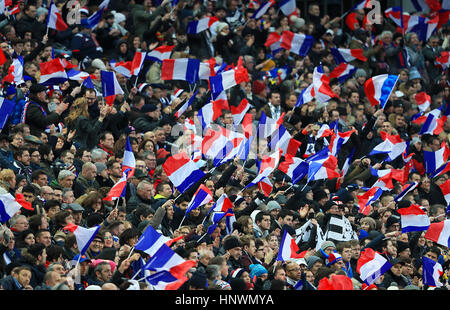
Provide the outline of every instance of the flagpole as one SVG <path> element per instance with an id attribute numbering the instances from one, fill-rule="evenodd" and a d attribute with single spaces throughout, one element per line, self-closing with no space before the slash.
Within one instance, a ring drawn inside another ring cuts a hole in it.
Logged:
<path id="1" fill-rule="evenodd" d="M 180 229 L 186 217 L 186 215 L 184 215 L 181 222 L 180 223 L 179 227 L 177 228 Z"/>
<path id="2" fill-rule="evenodd" d="M 134 250 L 134 246 L 130 251 L 129 255 L 128 255 L 127 259 L 130 258 Z"/>
<path id="3" fill-rule="evenodd" d="M 207 235 L 208 233 L 207 232 L 201 236 L 197 241 L 197 243 Z"/>

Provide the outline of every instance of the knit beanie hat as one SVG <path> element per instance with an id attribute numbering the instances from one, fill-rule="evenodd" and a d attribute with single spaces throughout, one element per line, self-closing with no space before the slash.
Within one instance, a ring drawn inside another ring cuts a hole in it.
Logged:
<path id="1" fill-rule="evenodd" d="M 336 252 L 331 252 L 326 260 L 326 266 L 328 267 L 337 262 L 342 260 L 342 256 L 338 253 Z"/>
<path id="2" fill-rule="evenodd" d="M 234 278 L 240 278 L 240 277 L 246 270 L 243 268 L 238 268 L 234 270 L 231 273 L 231 277 Z"/>
<path id="3" fill-rule="evenodd" d="M 241 244 L 238 238 L 234 236 L 232 236 L 225 240 L 223 246 L 226 251 L 237 247 L 241 247 Z"/>
<path id="4" fill-rule="evenodd" d="M 249 266 L 250 270 L 250 276 L 253 280 L 254 277 L 262 276 L 260 275 L 266 274 L 268 273 L 267 269 L 262 265 L 260 264 L 252 264 Z"/>
<path id="5" fill-rule="evenodd" d="M 324 241 L 321 246 L 321 250 L 323 250 L 323 252 L 326 248 L 331 247 L 336 248 L 335 244 L 333 243 L 335 242 L 329 241 Z"/>
<path id="6" fill-rule="evenodd" d="M 307 269 L 310 270 L 316 262 L 321 261 L 322 263 L 322 259 L 320 257 L 313 255 L 309 257 L 308 257 L 306 261 L 307 263 Z"/>
<path id="7" fill-rule="evenodd" d="M 273 200 L 267 203 L 267 211 L 269 212 L 276 209 L 281 209 L 281 207 L 279 203 L 277 201 Z"/>

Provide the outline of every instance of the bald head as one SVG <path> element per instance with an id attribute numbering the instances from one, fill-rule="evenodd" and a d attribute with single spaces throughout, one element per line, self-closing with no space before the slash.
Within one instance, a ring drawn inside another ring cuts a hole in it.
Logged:
<path id="1" fill-rule="evenodd" d="M 113 283 L 107 283 L 103 284 L 101 288 L 103 289 L 101 290 L 119 290 L 119 288 Z"/>
<path id="2" fill-rule="evenodd" d="M 90 181 L 93 181 L 97 175 L 97 167 L 91 162 L 87 162 L 83 164 L 81 173 L 83 177 Z"/>

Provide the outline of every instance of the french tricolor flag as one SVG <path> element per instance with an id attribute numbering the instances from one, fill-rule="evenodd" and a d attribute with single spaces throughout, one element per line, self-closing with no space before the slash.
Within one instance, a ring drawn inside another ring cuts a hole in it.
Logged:
<path id="1" fill-rule="evenodd" d="M 444 115 L 440 116 L 440 109 L 436 109 L 428 113 L 427 117 L 420 130 L 419 135 L 427 134 L 434 135 L 439 135 L 443 130 L 444 125 L 447 120 L 447 115 Z M 436 111 L 439 110 L 439 112 Z"/>
<path id="2" fill-rule="evenodd" d="M 321 103 L 325 103 L 329 101 L 330 99 L 334 97 L 339 98 L 338 95 L 333 92 L 329 84 L 330 80 L 330 78 L 323 73 L 323 69 L 321 65 L 315 67 L 313 74 L 313 85 L 315 94 L 315 98 Z"/>
<path id="3" fill-rule="evenodd" d="M 364 87 L 365 92 L 370 103 L 374 106 L 379 104 L 383 109 L 390 95 L 394 88 L 399 77 L 399 76 L 395 75 L 383 74 L 382 75 L 378 75 L 370 78 L 365 82 Z"/>
<path id="4" fill-rule="evenodd" d="M 88 249 L 90 244 L 94 238 L 101 227 L 100 225 L 97 225 L 93 227 L 89 228 L 85 228 L 81 226 L 73 224 L 74 223 L 70 223 L 64 227 L 63 230 L 66 230 L 72 232 L 75 236 L 77 244 L 77 246 L 80 252 L 80 255 L 83 255 Z"/>
<path id="5" fill-rule="evenodd" d="M 197 116 L 199 120 L 202 125 L 203 130 L 209 127 L 209 125 L 222 115 L 222 110 L 229 110 L 229 105 L 226 99 L 226 94 L 224 91 L 221 96 L 214 101 L 208 103 L 199 110 Z"/>
<path id="6" fill-rule="evenodd" d="M 122 172 L 122 176 L 110 190 L 107 195 L 103 200 L 108 201 L 112 201 L 117 199 L 120 197 L 125 197 L 125 192 L 128 178 L 127 176 L 128 170 L 124 170 L 126 171 Z"/>
<path id="7" fill-rule="evenodd" d="M 199 169 L 195 162 L 191 160 L 187 154 L 183 152 L 181 152 L 168 158 L 163 165 L 163 169 L 170 180 L 180 193 L 183 193 L 190 187 L 198 181 L 205 175 L 203 171 Z"/>
<path id="8" fill-rule="evenodd" d="M 430 18 L 426 17 L 418 16 L 414 15 L 409 17 L 408 24 L 408 28 L 406 32 L 412 32 L 416 33 L 421 41 L 428 41 L 429 37 L 436 31 L 439 20 L 439 15 L 435 15 Z"/>
<path id="9" fill-rule="evenodd" d="M 427 93 L 423 91 L 424 92 L 420 92 L 414 95 L 414 99 L 416 100 L 420 112 L 424 112 L 430 107 L 431 103 L 431 98 Z"/>
<path id="10" fill-rule="evenodd" d="M 138 76 L 141 69 L 146 56 L 146 52 L 135 52 L 134 58 L 133 59 L 131 63 L 131 69 L 130 71 L 131 75 Z"/>
<path id="11" fill-rule="evenodd" d="M 357 67 L 354 66 L 346 63 L 342 63 L 335 67 L 329 76 L 330 79 L 334 78 L 338 78 L 339 83 L 343 83 L 348 79 L 353 76 L 353 74 L 357 71 Z"/>
<path id="12" fill-rule="evenodd" d="M 148 261 L 142 269 L 153 271 L 153 273 L 145 278 L 146 282 L 152 286 L 156 290 L 176 290 L 188 280 L 186 274 L 188 270 L 196 265 L 196 261 L 190 260 L 185 260 L 168 246 L 164 244 L 158 250 Z"/>
<path id="13" fill-rule="evenodd" d="M 296 1 L 294 0 L 283 0 L 279 3 L 279 7 L 281 11 L 282 11 L 284 15 L 288 16 L 292 14 L 296 11 L 297 6 L 296 5 Z"/>
<path id="14" fill-rule="evenodd" d="M 71 69 L 67 71 L 67 73 L 68 79 L 73 80 L 80 81 L 84 81 L 88 76 L 89 78 L 90 74 L 86 72 L 80 71 L 75 69 Z"/>
<path id="15" fill-rule="evenodd" d="M 243 67 L 237 67 L 237 68 L 229 70 L 217 75 L 213 76 L 209 78 L 211 93 L 214 94 L 219 94 L 228 89 L 243 82 L 249 82 L 249 76 L 247 70 Z"/>
<path id="16" fill-rule="evenodd" d="M 443 285 L 440 281 L 440 277 L 444 274 L 442 265 L 439 263 L 425 256 L 422 257 L 423 277 L 423 284 L 428 286 L 431 287 L 442 287 Z"/>
<path id="17" fill-rule="evenodd" d="M 127 172 L 127 178 L 131 178 L 134 174 L 135 168 L 136 163 L 134 154 L 130 143 L 128 135 L 127 137 L 127 141 L 123 157 L 122 166 L 122 172 L 128 171 Z"/>
<path id="18" fill-rule="evenodd" d="M 269 47 L 272 53 L 272 55 L 275 55 L 278 51 L 282 50 L 281 44 L 281 40 L 282 36 L 276 32 L 270 32 L 268 36 L 264 45 L 267 47 Z"/>
<path id="19" fill-rule="evenodd" d="M 4 223 L 5 222 L 6 222 L 20 210 L 22 206 L 17 200 L 16 198 L 9 193 L 5 194 L 1 194 L 0 197 L 0 222 Z"/>
<path id="20" fill-rule="evenodd" d="M 270 0 L 266 2 L 265 3 L 260 5 L 260 7 L 256 10 L 251 18 L 254 19 L 258 19 L 262 17 L 268 10 L 269 8 L 275 4 L 275 2 L 274 0 Z"/>
<path id="21" fill-rule="evenodd" d="M 450 179 L 439 185 L 439 186 L 444 197 L 447 203 L 447 205 L 450 205 Z"/>
<path id="22" fill-rule="evenodd" d="M 128 78 L 130 78 L 132 75 L 131 71 L 132 69 L 132 62 L 130 61 L 125 62 L 125 61 L 116 62 L 115 60 L 111 60 L 109 63 L 114 71 L 123 75 Z"/>
<path id="23" fill-rule="evenodd" d="M 450 247 L 450 241 L 449 243 L 450 233 L 450 220 L 446 220 L 439 222 L 435 223 L 431 223 L 424 237 L 427 239 L 435 242 L 446 247 Z"/>
<path id="24" fill-rule="evenodd" d="M 201 184 L 199 188 L 197 190 L 189 203 L 189 204 L 186 210 L 185 215 L 188 215 L 188 213 L 195 209 L 213 201 L 213 195 L 212 193 L 205 185 Z"/>
<path id="25" fill-rule="evenodd" d="M 450 52 L 446 51 L 442 51 L 438 57 L 436 57 L 436 59 L 435 64 L 445 70 L 450 67 Z"/>
<path id="26" fill-rule="evenodd" d="M 56 6 L 52 1 L 49 7 L 49 11 L 47 17 L 47 27 L 59 31 L 65 31 L 68 27 L 61 15 Z"/>
<path id="27" fill-rule="evenodd" d="M 135 250 L 143 251 L 144 252 L 151 256 L 153 256 L 164 244 L 170 240 L 170 239 L 160 234 L 149 224 L 138 240 L 134 247 Z"/>
<path id="28" fill-rule="evenodd" d="M 392 267 L 391 263 L 385 258 L 377 252 L 371 248 L 367 248 L 362 251 L 360 257 L 357 262 L 357 267 L 356 271 L 360 274 L 360 278 L 368 285 L 370 285 L 373 283 L 382 275 Z"/>
<path id="29" fill-rule="evenodd" d="M 199 80 L 199 76 L 200 60 L 196 59 L 184 58 L 177 59 L 164 59 L 162 63 L 161 72 L 161 80 L 183 80 L 191 83 L 195 83 Z"/>
<path id="30" fill-rule="evenodd" d="M 285 156 L 285 160 L 279 164 L 278 169 L 283 172 L 288 176 L 291 178 L 292 185 L 297 183 L 308 174 L 309 166 L 308 162 L 304 161 L 303 159 L 286 154 Z"/>
<path id="31" fill-rule="evenodd" d="M 413 204 L 409 207 L 405 208 L 400 208 L 396 211 L 401 215 L 401 221 L 402 233 L 406 233 L 416 231 L 426 231 L 430 225 L 430 221 L 425 211 L 418 205 Z"/>
<path id="32" fill-rule="evenodd" d="M 433 178 L 437 176 L 441 175 L 450 171 L 450 162 L 448 162 L 446 163 L 437 169 L 431 174 L 430 173 L 429 178 Z"/>
<path id="33" fill-rule="evenodd" d="M 90 16 L 88 18 L 84 19 L 81 20 L 81 24 L 87 28 L 94 29 L 97 27 L 102 17 L 103 13 L 109 5 L 110 0 L 105 0 L 99 5 L 99 9 Z"/>
<path id="34" fill-rule="evenodd" d="M 427 13 L 432 12 L 437 12 L 441 9 L 441 5 L 439 1 L 435 0 L 411 0 L 412 3 L 417 12 Z M 442 1 L 445 2 L 445 1 L 446 0 Z"/>
<path id="35" fill-rule="evenodd" d="M 367 61 L 367 59 L 363 54 L 363 50 L 361 49 L 356 49 L 336 48 L 331 48 L 330 50 L 336 62 L 336 64 L 347 63 L 348 63 L 356 59 L 363 61 Z"/>
<path id="36" fill-rule="evenodd" d="M 282 150 L 278 150 L 278 151 L 273 153 L 269 156 L 266 155 L 262 158 L 258 173 L 258 175 L 244 188 L 248 188 L 252 186 L 256 185 L 264 179 L 270 174 L 274 171 L 278 164 L 280 159 Z"/>
<path id="37" fill-rule="evenodd" d="M 372 203 L 380 198 L 379 197 L 383 194 L 383 189 L 379 187 L 373 187 L 363 194 L 357 196 L 358 200 L 359 212 L 365 215 L 369 215 L 371 208 L 371 203 Z"/>
<path id="38" fill-rule="evenodd" d="M 337 134 L 333 134 L 332 138 L 331 138 L 329 147 L 331 155 L 337 156 L 338 153 L 342 145 L 346 144 L 347 142 L 350 138 L 352 134 L 356 132 L 356 130 L 355 129 L 344 132 L 338 132 Z"/>
<path id="39" fill-rule="evenodd" d="M 213 223 L 217 223 L 220 219 L 224 217 L 228 211 L 229 210 L 233 208 L 233 204 L 229 198 L 226 194 L 222 194 L 217 200 L 213 206 L 208 212 L 205 218 L 205 221 L 211 213 L 212 217 Z"/>
<path id="40" fill-rule="evenodd" d="M 354 6 L 351 10 L 351 11 L 355 10 L 359 10 L 367 8 L 372 8 L 372 1 L 370 0 L 362 0 Z"/>
<path id="41" fill-rule="evenodd" d="M 337 164 L 337 158 L 329 153 L 329 150 L 326 148 L 323 149 L 326 151 L 321 151 L 317 153 L 318 157 L 311 157 L 306 160 L 310 163 L 309 164 L 308 176 L 307 181 L 309 182 L 314 180 L 329 179 L 338 178 L 340 175 L 336 172 Z"/>
<path id="42" fill-rule="evenodd" d="M 245 115 L 250 108 L 250 104 L 246 98 L 244 98 L 237 107 L 232 105 L 231 106 L 231 111 L 233 118 L 233 122 L 236 126 L 240 124 Z"/>
<path id="43" fill-rule="evenodd" d="M 113 103 L 115 99 L 116 95 L 120 94 L 124 94 L 124 93 L 120 85 L 117 80 L 115 73 L 111 71 L 103 71 L 103 70 L 100 72 L 101 76 L 102 93 L 105 99 L 107 104 L 111 106 Z"/>
<path id="44" fill-rule="evenodd" d="M 190 34 L 197 34 L 201 32 L 210 28 L 214 23 L 218 22 L 218 18 L 214 16 L 210 17 L 206 17 L 199 20 L 195 20 L 190 22 L 188 22 L 187 29 L 187 33 Z"/>
<path id="45" fill-rule="evenodd" d="M 374 187 L 379 187 L 383 189 L 384 190 L 389 190 L 389 191 L 393 189 L 392 176 L 392 170 L 394 169 L 389 169 L 377 170 L 371 167 L 370 169 L 372 175 L 378 177 L 378 180 L 371 186 Z"/>
<path id="46" fill-rule="evenodd" d="M 177 111 L 174 115 L 175 118 L 178 118 L 191 106 L 195 99 L 198 92 L 198 90 L 197 90 L 190 99 L 183 104 Z"/>
<path id="47" fill-rule="evenodd" d="M 400 138 L 400 135 L 390 135 L 382 130 L 380 133 L 382 140 L 384 141 L 379 144 L 373 148 L 369 155 L 382 154 L 387 154 L 386 161 L 392 161 L 404 152 L 407 146 L 406 142 Z"/>
<path id="48" fill-rule="evenodd" d="M 401 192 L 394 198 L 394 201 L 397 202 L 401 201 L 407 194 L 415 190 L 417 187 L 419 183 L 418 182 L 414 182 L 410 184 L 406 184 L 403 188 Z"/>
<path id="49" fill-rule="evenodd" d="M 171 46 L 163 45 L 165 46 L 160 46 L 147 53 L 147 55 L 146 57 L 150 60 L 154 61 L 163 62 L 164 59 L 170 59 L 171 54 L 173 49 L 174 49 L 175 45 L 169 45 Z"/>
<path id="50" fill-rule="evenodd" d="M 272 133 L 283 123 L 283 119 L 285 114 L 284 112 L 278 120 L 265 116 L 267 115 L 262 111 L 259 122 L 257 134 L 261 137 L 266 138 L 272 135 Z"/>
<path id="51" fill-rule="evenodd" d="M 23 79 L 23 70 L 24 60 L 22 56 L 18 55 L 18 57 L 14 59 L 12 63 L 8 69 L 8 75 L 5 76 L 2 82 L 6 81 L 12 83 L 16 83 L 16 84 L 20 83 Z"/>
<path id="52" fill-rule="evenodd" d="M 314 42 L 314 38 L 310 35 L 300 34 L 294 33 L 290 31 L 283 31 L 281 39 L 281 47 L 300 56 L 305 57 L 308 53 L 312 46 Z"/>
<path id="53" fill-rule="evenodd" d="M 435 152 L 431 151 L 427 151 L 423 150 L 424 162 L 426 170 L 426 173 L 432 173 L 436 171 L 436 170 L 446 163 L 450 154 L 450 149 L 449 149 L 444 141 L 441 145 L 441 148 Z"/>
<path id="54" fill-rule="evenodd" d="M 12 1 L 13 0 L 1 0 L 0 3 L 0 14 L 4 12 L 8 6 L 11 6 L 13 4 Z"/>
<path id="55" fill-rule="evenodd" d="M 274 132 L 271 136 L 270 141 L 267 145 L 272 149 L 278 149 L 278 148 L 282 150 L 282 155 L 288 154 L 292 156 L 295 156 L 299 148 L 300 148 L 301 142 L 297 140 L 292 138 L 292 137 L 283 125 L 281 124 Z"/>
<path id="56" fill-rule="evenodd" d="M 304 257 L 304 253 L 300 254 L 298 253 L 300 250 L 298 246 L 292 236 L 287 233 L 287 230 L 285 230 L 281 241 L 279 250 L 278 252 L 277 261 L 287 261 L 291 259 L 302 258 Z"/>
<path id="57" fill-rule="evenodd" d="M 311 84 L 309 86 L 303 89 L 299 95 L 299 96 L 295 105 L 295 107 L 299 107 L 306 103 L 310 102 L 310 101 L 314 100 L 315 94 L 314 86 L 315 85 Z"/>
<path id="58" fill-rule="evenodd" d="M 45 62 L 39 63 L 40 71 L 40 78 L 39 83 L 46 86 L 64 83 L 68 78 L 67 74 L 63 66 L 58 58 Z"/>

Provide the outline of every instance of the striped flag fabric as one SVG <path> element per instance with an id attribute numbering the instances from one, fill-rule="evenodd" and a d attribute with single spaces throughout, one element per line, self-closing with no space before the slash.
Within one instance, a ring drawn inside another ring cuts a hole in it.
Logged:
<path id="1" fill-rule="evenodd" d="M 447 146 L 445 142 L 446 141 L 443 141 L 440 149 L 434 152 L 432 151 L 427 151 L 423 150 L 424 164 L 426 169 L 426 173 L 433 173 L 439 168 L 446 163 L 448 159 L 450 154 L 450 150 Z"/>
<path id="2" fill-rule="evenodd" d="M 407 184 L 405 185 L 402 190 L 394 199 L 395 202 L 399 202 L 400 201 L 409 193 L 415 190 L 419 184 L 418 182 L 413 182 L 409 184 Z"/>
<path id="3" fill-rule="evenodd" d="M 100 225 L 96 225 L 96 226 L 90 228 L 86 228 L 72 223 L 67 224 L 63 229 L 69 231 L 74 234 L 76 239 L 78 250 L 80 251 L 80 255 L 84 255 L 88 249 L 92 241 L 101 227 Z"/>
<path id="4" fill-rule="evenodd" d="M 264 3 L 262 3 L 259 7 L 254 13 L 251 18 L 254 19 L 258 19 L 262 17 L 268 10 L 269 8 L 275 4 L 275 1 L 273 0 L 269 0 Z"/>
<path id="5" fill-rule="evenodd" d="M 218 17 L 213 16 L 211 17 L 205 17 L 198 20 L 196 20 L 188 22 L 187 29 L 187 33 L 190 34 L 197 34 L 208 29 L 215 23 L 219 21 Z"/>
<path id="6" fill-rule="evenodd" d="M 94 30 L 98 25 L 102 17 L 103 13 L 107 8 L 109 5 L 110 0 L 105 0 L 99 5 L 99 9 L 90 16 L 88 18 L 84 19 L 81 20 L 81 25 L 82 25 L 87 28 Z"/>
<path id="7" fill-rule="evenodd" d="M 132 61 L 131 64 L 131 69 L 130 71 L 131 75 L 138 76 L 141 70 L 143 64 L 146 57 L 146 52 L 140 52 L 136 51 Z"/>
<path id="8" fill-rule="evenodd" d="M 183 80 L 191 83 L 195 83 L 199 80 L 199 76 L 200 60 L 196 59 L 184 58 L 177 59 L 163 59 L 162 63 L 161 72 L 161 80 Z"/>
<path id="9" fill-rule="evenodd" d="M 394 88 L 399 77 L 399 76 L 395 75 L 383 74 L 379 75 L 369 78 L 364 84 L 364 89 L 368 99 L 370 103 L 374 106 L 379 104 L 383 109 Z"/>
<path id="10" fill-rule="evenodd" d="M 295 107 L 299 107 L 306 103 L 310 102 L 310 101 L 314 100 L 315 94 L 314 86 L 315 85 L 311 84 L 310 85 L 302 90 L 298 97 Z"/>
<path id="11" fill-rule="evenodd" d="M 298 253 L 300 250 L 294 239 L 291 235 L 287 233 L 287 230 L 284 230 L 284 232 L 280 245 L 276 261 L 287 261 L 291 259 L 301 258 L 305 257 L 304 256 L 303 252 L 302 254 Z"/>
<path id="12" fill-rule="evenodd" d="M 203 184 L 200 185 L 200 186 L 194 194 L 186 210 L 185 215 L 189 214 L 191 211 L 195 209 L 213 201 L 213 195 L 211 191 Z"/>
<path id="13" fill-rule="evenodd" d="M 239 125 L 247 112 L 250 108 L 250 104 L 246 98 L 243 98 L 240 103 L 237 107 L 232 105 L 229 107 L 231 107 L 231 111 L 233 118 L 233 122 L 235 126 Z"/>
<path id="14" fill-rule="evenodd" d="M 47 27 L 59 31 L 64 31 L 68 29 L 68 25 L 64 22 L 64 20 L 61 15 L 61 14 L 55 4 L 51 1 L 48 12 L 47 19 Z"/>
<path id="15" fill-rule="evenodd" d="M 15 197 L 9 193 L 5 193 L 7 194 L 1 194 L 0 197 L 0 222 L 5 223 L 21 209 L 22 205 L 18 203 Z"/>
<path id="16" fill-rule="evenodd" d="M 218 74 L 209 78 L 210 86 L 211 93 L 216 95 L 221 93 L 243 82 L 249 82 L 249 75 L 247 71 L 244 67 L 237 67 L 237 68 L 226 71 L 220 74 Z"/>
<path id="17" fill-rule="evenodd" d="M 447 205 L 450 205 L 450 179 L 446 181 L 443 184 L 439 185 L 439 189 L 440 188 L 443 195 L 447 203 Z"/>
<path id="18" fill-rule="evenodd" d="M 136 251 L 137 250 L 142 251 L 151 256 L 155 255 L 155 253 L 167 242 L 171 240 L 164 236 L 159 233 L 149 224 L 138 240 L 134 247 Z"/>
<path id="19" fill-rule="evenodd" d="M 426 231 L 430 225 L 430 221 L 428 216 L 426 212 L 419 206 L 413 203 L 410 207 L 404 208 L 400 208 L 396 211 L 401 215 L 401 227 L 402 233 L 406 233 L 416 231 Z"/>
<path id="20" fill-rule="evenodd" d="M 200 170 L 195 162 L 191 160 L 189 156 L 185 152 L 181 152 L 168 158 L 162 166 L 166 174 L 172 183 L 177 189 L 181 193 L 183 193 L 194 184 L 204 177 L 205 173 L 201 170 Z"/>
<path id="21" fill-rule="evenodd" d="M 360 277 L 366 285 L 370 285 L 373 283 L 382 275 L 392 267 L 391 263 L 385 258 L 377 252 L 371 248 L 367 248 L 362 251 L 360 256 L 357 262 L 357 267 L 356 271 L 360 274 Z"/>
<path id="22" fill-rule="evenodd" d="M 123 75 L 128 78 L 130 78 L 132 75 L 132 62 L 130 61 L 124 61 L 116 62 L 115 60 L 111 60 L 109 63 L 114 71 Z"/>
<path id="23" fill-rule="evenodd" d="M 440 263 L 433 260 L 425 256 L 422 257 L 423 279 L 423 284 L 428 286 L 431 287 L 443 287 L 443 283 L 439 280 L 444 273 L 442 265 Z"/>
<path id="24" fill-rule="evenodd" d="M 424 234 L 424 238 L 435 242 L 446 247 L 450 247 L 450 220 L 444 220 L 444 221 L 433 223 L 431 223 L 425 235 Z"/>
<path id="25" fill-rule="evenodd" d="M 367 191 L 363 194 L 357 195 L 358 200 L 359 212 L 359 213 L 366 215 L 370 214 L 371 208 L 371 203 L 372 203 L 379 199 L 379 198 L 383 193 L 383 189 L 379 187 L 372 187 Z"/>
<path id="26" fill-rule="evenodd" d="M 417 12 L 427 13 L 434 12 L 438 12 L 441 8 L 441 4 L 439 1 L 435 0 L 411 0 L 411 2 L 416 10 L 417 10 Z M 446 2 L 445 0 L 442 2 Z"/>
<path id="27" fill-rule="evenodd" d="M 423 91 L 414 95 L 414 99 L 415 99 L 417 104 L 420 111 L 420 112 L 424 112 L 430 107 L 431 103 L 431 97 L 424 91 Z"/>
<path id="28" fill-rule="evenodd" d="M 132 177 L 134 175 L 136 163 L 135 157 L 129 140 L 129 137 L 127 135 L 127 140 L 124 152 L 122 163 L 122 172 L 128 171 L 127 172 L 127 177 L 128 179 Z"/>
<path id="29" fill-rule="evenodd" d="M 436 57 L 435 64 L 441 68 L 443 70 L 445 70 L 450 67 L 450 52 L 448 51 L 442 51 L 438 57 Z"/>
<path id="30" fill-rule="evenodd" d="M 86 78 L 90 76 L 90 74 L 86 72 L 80 71 L 72 68 L 66 72 L 68 77 L 68 79 L 73 80 L 80 81 L 84 81 Z"/>
<path id="31" fill-rule="evenodd" d="M 14 100 L 10 100 L 3 97 L 0 97 L 0 131 L 3 129 L 9 118 L 12 113 L 13 113 L 16 103 Z"/>
<path id="32" fill-rule="evenodd" d="M 125 197 L 126 187 L 128 178 L 127 175 L 129 170 L 126 170 L 122 172 L 122 176 L 111 188 L 107 195 L 103 200 L 108 201 L 112 201 L 117 199 L 121 197 Z"/>
<path id="33" fill-rule="evenodd" d="M 338 65 L 342 63 L 348 63 L 352 61 L 357 59 L 365 62 L 367 59 L 363 54 L 363 50 L 361 49 L 357 49 L 335 48 L 330 48 L 330 50 L 335 60 L 337 65 Z"/>
<path id="34" fill-rule="evenodd" d="M 292 185 L 297 183 L 303 178 L 307 175 L 309 166 L 308 162 L 304 161 L 303 159 L 286 154 L 285 156 L 285 160 L 279 164 L 278 169 L 283 172 L 288 176 L 291 178 Z"/>
<path id="35" fill-rule="evenodd" d="M 281 39 L 280 47 L 300 56 L 305 57 L 308 53 L 312 46 L 314 42 L 314 38 L 312 36 L 304 34 L 299 34 L 289 31 L 283 31 Z"/>
<path id="36" fill-rule="evenodd" d="M 153 61 L 157 61 L 162 63 L 164 59 L 170 59 L 171 54 L 175 46 L 176 45 L 169 45 L 171 46 L 163 45 L 165 46 L 160 46 L 147 53 L 146 58 Z"/>
<path id="37" fill-rule="evenodd" d="M 327 102 L 332 98 L 339 98 L 339 96 L 338 95 L 334 93 L 329 84 L 330 82 L 330 78 L 323 73 L 323 69 L 321 65 L 315 67 L 313 74 L 313 85 L 315 94 L 315 98 L 321 103 L 325 103 Z"/>
<path id="38" fill-rule="evenodd" d="M 330 219 L 326 227 L 324 238 L 326 240 L 334 240 L 338 242 L 343 241 L 358 240 L 358 237 L 355 231 L 353 230 L 352 225 L 348 219 L 344 216 L 332 214 Z"/>
<path id="39" fill-rule="evenodd" d="M 40 69 L 40 77 L 39 84 L 47 86 L 64 83 L 68 78 L 67 74 L 64 67 L 59 59 L 56 58 L 49 61 L 40 63 L 39 65 Z"/>
<path id="40" fill-rule="evenodd" d="M 295 0 L 283 0 L 279 3 L 279 7 L 281 11 L 282 11 L 284 15 L 288 16 L 294 13 L 295 12 L 297 7 L 296 2 Z"/>
<path id="41" fill-rule="evenodd" d="M 178 118 L 191 106 L 195 99 L 198 92 L 198 90 L 197 90 L 190 99 L 185 102 L 177 111 L 174 115 L 175 118 Z"/>
<path id="42" fill-rule="evenodd" d="M 351 78 L 358 68 L 352 65 L 343 62 L 333 69 L 329 76 L 330 79 L 334 78 L 338 78 L 339 83 L 343 83 L 350 78 Z"/>
<path id="43" fill-rule="evenodd" d="M 407 146 L 407 143 L 401 139 L 400 135 L 391 135 L 381 130 L 380 134 L 383 141 L 379 144 L 373 148 L 369 155 L 382 154 L 387 154 L 386 161 L 392 161 L 404 152 Z"/>
<path id="44" fill-rule="evenodd" d="M 101 77 L 102 93 L 104 97 L 107 104 L 111 106 L 112 106 L 113 103 L 117 94 L 124 94 L 124 92 L 121 87 L 118 81 L 117 80 L 115 73 L 111 71 L 106 71 L 100 70 Z"/>
<path id="45" fill-rule="evenodd" d="M 273 133 L 270 138 L 268 145 L 272 150 L 281 149 L 282 151 L 282 155 L 288 155 L 295 156 L 297 152 L 301 145 L 301 142 L 297 140 L 292 138 L 292 137 L 282 123 Z"/>

